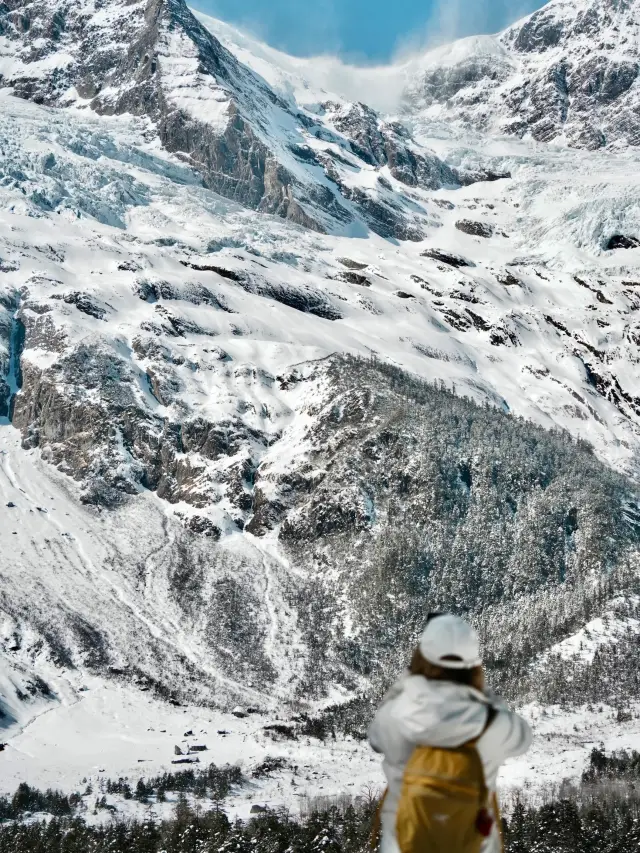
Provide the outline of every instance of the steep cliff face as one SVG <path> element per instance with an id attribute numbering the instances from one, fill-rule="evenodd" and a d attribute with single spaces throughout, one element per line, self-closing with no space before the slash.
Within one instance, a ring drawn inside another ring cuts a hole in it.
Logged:
<path id="1" fill-rule="evenodd" d="M 180 0 L 156 0 L 134 3 L 113 1 L 105 3 L 8 3 L 3 14 L 3 30 L 11 57 L 3 77 L 17 96 L 53 106 L 84 105 L 104 115 L 132 114 L 150 119 L 167 151 L 180 152 L 197 166 L 207 184 L 238 202 L 319 227 L 294 198 L 294 178 L 284 167 L 279 169 L 275 157 L 247 118 L 256 114 L 285 120 L 287 111 L 267 86 L 245 69 L 204 29 Z"/>
<path id="2" fill-rule="evenodd" d="M 484 130 L 531 137 L 540 142 L 560 141 L 575 147 L 593 149 L 609 145 L 637 146 L 640 142 L 640 122 L 638 118 L 640 58 L 639 48 L 640 6 L 635 0 L 555 0 L 498 36 L 468 39 L 437 51 L 417 62 L 412 70 L 416 75 L 407 88 L 406 106 L 408 113 L 447 119 Z"/>
<path id="3" fill-rule="evenodd" d="M 350 189 L 343 173 L 391 163 L 396 184 L 431 188 L 460 180 L 435 157 L 386 127 L 388 154 L 383 162 L 373 161 L 356 145 L 355 136 L 381 120 L 369 110 L 360 122 L 364 129 L 342 134 L 326 127 L 320 114 L 306 111 L 277 94 L 263 79 L 239 62 L 194 16 L 182 0 L 157 0 L 72 3 L 67 0 L 39 4 L 11 1 L 0 8 L 0 80 L 18 96 L 51 106 L 89 108 L 103 115 L 133 115 L 147 120 L 147 133 L 155 132 L 164 149 L 177 155 L 200 174 L 205 186 L 238 203 L 320 231 L 346 230 L 362 219 L 377 233 L 401 239 L 420 239 L 423 230 L 415 210 L 400 191 L 394 203 L 382 187 Z M 330 144 L 318 147 L 318 138 Z"/>

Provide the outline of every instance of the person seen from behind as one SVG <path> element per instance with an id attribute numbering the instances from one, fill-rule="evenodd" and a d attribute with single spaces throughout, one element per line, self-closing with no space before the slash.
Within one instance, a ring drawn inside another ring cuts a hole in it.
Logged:
<path id="1" fill-rule="evenodd" d="M 500 819 L 496 794 L 497 772 L 506 759 L 526 753 L 532 741 L 532 732 L 527 722 L 486 689 L 478 637 L 474 629 L 461 618 L 452 614 L 431 614 L 407 669 L 386 694 L 369 730 L 370 745 L 382 756 L 387 789 L 379 810 L 380 853 L 500 853 L 502 846 Z"/>

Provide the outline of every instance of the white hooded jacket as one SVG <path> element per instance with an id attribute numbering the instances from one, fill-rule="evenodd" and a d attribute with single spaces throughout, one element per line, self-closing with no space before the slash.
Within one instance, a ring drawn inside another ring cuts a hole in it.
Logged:
<path id="1" fill-rule="evenodd" d="M 532 736 L 528 723 L 516 713 L 508 710 L 500 700 L 463 685 L 410 675 L 407 671 L 386 694 L 369 730 L 369 740 L 374 750 L 384 756 L 383 767 L 389 789 L 381 813 L 382 831 L 381 853 L 399 853 L 395 829 L 397 808 L 406 764 L 416 746 L 457 747 L 480 736 L 477 747 L 483 765 L 487 787 L 492 792 L 496 790 L 498 770 L 507 758 L 525 753 L 531 744 Z M 482 853 L 498 853 L 501 844 L 496 826 L 483 846 Z M 490 706 L 498 711 L 489 727 L 485 730 Z"/>

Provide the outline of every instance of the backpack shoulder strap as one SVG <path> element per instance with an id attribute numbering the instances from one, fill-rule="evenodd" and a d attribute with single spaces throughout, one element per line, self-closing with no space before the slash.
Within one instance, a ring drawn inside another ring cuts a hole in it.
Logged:
<path id="1" fill-rule="evenodd" d="M 480 801 L 483 807 L 488 807 L 490 799 L 490 793 L 486 783 L 483 764 L 481 757 L 477 749 L 477 745 L 479 741 L 489 728 L 495 719 L 498 712 L 495 707 L 488 705 L 487 719 L 481 733 L 466 745 L 472 748 L 476 756 L 478 771 L 478 777 L 480 784 Z"/>
<path id="2" fill-rule="evenodd" d="M 486 732 L 496 718 L 498 711 L 497 709 L 490 705 L 486 707 L 488 711 L 486 720 L 482 730 L 478 736 L 469 741 L 464 745 L 471 746 L 475 746 L 480 739 Z"/>

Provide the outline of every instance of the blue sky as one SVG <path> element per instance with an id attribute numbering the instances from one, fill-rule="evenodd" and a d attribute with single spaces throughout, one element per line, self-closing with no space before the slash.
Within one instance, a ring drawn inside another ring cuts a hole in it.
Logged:
<path id="1" fill-rule="evenodd" d="M 402 50 L 420 47 L 480 32 L 495 32 L 520 17 L 544 5 L 544 0 L 191 0 L 195 8 L 248 30 L 273 46 L 296 55 L 331 53 L 356 62 L 376 62 L 388 60 Z"/>

